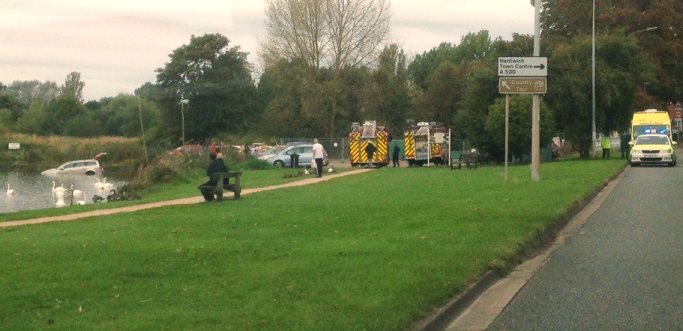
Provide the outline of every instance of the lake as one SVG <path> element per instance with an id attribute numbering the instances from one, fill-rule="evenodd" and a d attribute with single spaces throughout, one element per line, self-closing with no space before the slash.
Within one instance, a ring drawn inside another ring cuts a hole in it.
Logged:
<path id="1" fill-rule="evenodd" d="M 69 190 L 72 184 L 75 190 L 82 190 L 85 194 L 85 198 L 79 197 L 73 200 L 84 200 L 86 204 L 92 204 L 94 195 L 105 196 L 110 193 L 97 188 L 95 184 L 103 179 L 101 175 L 93 176 L 79 175 L 55 177 L 55 178 L 44 176 L 40 174 L 35 174 L 12 172 L 7 173 L 0 173 L 0 183 L 2 186 L 0 189 L 0 213 L 7 213 L 28 210 L 52 208 L 58 208 L 60 200 L 52 191 L 53 181 L 57 187 L 62 186 Z M 116 189 L 125 183 L 125 181 L 106 177 L 106 181 L 113 184 Z M 62 200 L 67 206 L 71 204 L 70 197 L 70 191 L 67 192 Z M 8 182 L 14 191 L 13 195 L 7 195 L 7 186 Z"/>

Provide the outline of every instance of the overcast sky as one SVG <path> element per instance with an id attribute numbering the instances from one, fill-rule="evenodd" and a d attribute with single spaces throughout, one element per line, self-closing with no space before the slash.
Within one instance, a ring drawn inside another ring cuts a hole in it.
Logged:
<path id="1" fill-rule="evenodd" d="M 219 33 L 231 40 L 231 46 L 238 46 L 249 54 L 248 61 L 258 65 L 258 43 L 265 38 L 263 0 L 0 0 L 0 81 L 6 85 L 16 80 L 54 81 L 60 86 L 71 71 L 80 72 L 85 85 L 84 96 L 86 100 L 94 100 L 123 93 L 131 93 L 146 82 L 156 82 L 155 70 L 164 66 L 173 50 L 189 42 L 191 34 L 198 36 L 208 33 Z M 393 0 L 391 26 L 389 41 L 400 44 L 410 57 L 438 46 L 442 42 L 458 43 L 465 34 L 486 29 L 492 36 L 510 40 L 513 33 L 533 34 L 534 9 L 528 0 Z"/>

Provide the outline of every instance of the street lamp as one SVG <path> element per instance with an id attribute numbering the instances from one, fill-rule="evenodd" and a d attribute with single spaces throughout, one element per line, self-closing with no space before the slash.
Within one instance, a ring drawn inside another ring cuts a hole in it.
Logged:
<path id="1" fill-rule="evenodd" d="M 185 144 L 185 129 L 184 110 L 184 105 L 188 104 L 188 110 L 189 108 L 189 99 L 181 99 L 180 104 L 181 102 L 181 113 L 182 133 L 182 146 L 186 145 Z"/>
<path id="2" fill-rule="evenodd" d="M 593 0 L 592 15 L 592 120 L 591 143 L 591 157 L 594 158 L 596 150 L 596 120 L 595 116 L 596 106 L 596 87 L 595 78 L 596 74 L 595 61 L 595 0 Z"/>
<path id="3" fill-rule="evenodd" d="M 656 30 L 660 27 L 656 26 L 652 26 L 654 27 L 649 27 L 644 29 L 638 30 L 628 34 L 631 36 L 641 32 L 651 31 Z"/>

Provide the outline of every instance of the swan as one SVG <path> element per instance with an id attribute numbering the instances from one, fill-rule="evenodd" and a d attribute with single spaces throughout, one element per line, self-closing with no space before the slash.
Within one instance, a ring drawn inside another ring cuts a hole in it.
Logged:
<path id="1" fill-rule="evenodd" d="M 66 190 L 61 183 L 59 187 L 56 187 L 56 184 L 53 180 L 52 182 L 53 186 L 52 191 L 55 194 L 60 194 L 61 192 L 62 196 L 65 190 L 66 192 Z"/>
<path id="2" fill-rule="evenodd" d="M 86 193 L 84 191 L 76 190 L 78 193 L 79 191 L 82 198 L 80 200 L 76 200 L 76 204 L 79 205 L 85 205 L 86 203 Z"/>
<path id="3" fill-rule="evenodd" d="M 13 195 L 14 193 L 14 189 L 12 189 L 9 183 L 7 183 L 7 187 L 6 194 L 9 195 Z"/>
<path id="4" fill-rule="evenodd" d="M 103 191 L 109 192 L 114 189 L 114 185 L 115 184 L 106 182 L 106 176 L 105 179 L 103 182 Z"/>
<path id="5" fill-rule="evenodd" d="M 102 191 L 104 190 L 104 186 L 106 182 L 106 178 L 105 176 L 104 181 L 100 178 L 97 178 L 97 181 L 93 184 L 98 190 Z"/>
<path id="6" fill-rule="evenodd" d="M 74 199 L 79 196 L 83 196 L 85 195 L 83 191 L 78 189 L 74 189 L 74 185 L 72 184 L 70 187 L 70 188 L 72 192 L 72 199 Z M 76 201 L 78 204 L 78 201 L 77 200 L 73 200 Z"/>

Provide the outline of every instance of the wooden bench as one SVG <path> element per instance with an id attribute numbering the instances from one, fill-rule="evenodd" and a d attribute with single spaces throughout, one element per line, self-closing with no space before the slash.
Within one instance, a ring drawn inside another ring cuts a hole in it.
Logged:
<path id="1" fill-rule="evenodd" d="M 217 201 L 223 201 L 223 196 L 224 190 L 230 191 L 234 192 L 234 200 L 240 199 L 241 190 L 240 177 L 242 173 L 241 171 L 231 171 L 226 173 L 224 172 L 216 173 L 213 175 L 216 180 L 216 185 L 213 189 Z M 234 178 L 234 184 L 230 184 L 225 188 L 223 182 L 224 178 Z"/>

